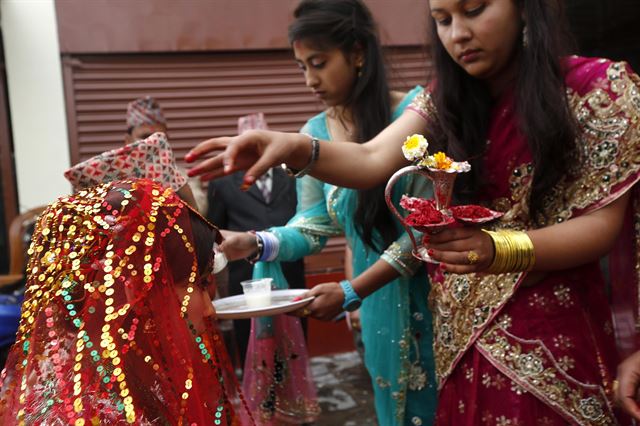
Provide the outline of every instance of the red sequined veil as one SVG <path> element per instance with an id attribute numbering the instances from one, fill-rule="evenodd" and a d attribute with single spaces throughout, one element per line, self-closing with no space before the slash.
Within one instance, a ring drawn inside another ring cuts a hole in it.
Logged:
<path id="1" fill-rule="evenodd" d="M 203 332 L 198 332 L 197 301 L 202 298 L 204 276 L 199 270 L 191 224 L 193 220 L 202 220 L 171 190 L 149 180 L 128 180 L 99 185 L 59 199 L 48 207 L 37 224 L 31 248 L 26 294 L 17 339 L 1 377 L 0 424 L 38 424 L 237 425 L 253 423 L 240 394 L 221 336 L 212 318 L 204 318 Z"/>

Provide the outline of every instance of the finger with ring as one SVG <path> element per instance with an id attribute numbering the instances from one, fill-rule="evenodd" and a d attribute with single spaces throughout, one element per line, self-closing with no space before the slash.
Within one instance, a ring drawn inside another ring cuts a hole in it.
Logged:
<path id="1" fill-rule="evenodd" d="M 308 317 L 311 313 L 311 312 L 308 308 L 304 308 L 302 311 L 301 315 L 304 317 Z"/>
<path id="2" fill-rule="evenodd" d="M 476 264 L 479 260 L 479 256 L 475 251 L 471 250 L 470 250 L 467 255 L 467 259 L 469 264 L 472 265 Z"/>

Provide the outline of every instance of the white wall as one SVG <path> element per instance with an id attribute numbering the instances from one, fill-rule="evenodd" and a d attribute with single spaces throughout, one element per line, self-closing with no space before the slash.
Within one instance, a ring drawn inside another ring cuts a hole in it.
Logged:
<path id="1" fill-rule="evenodd" d="M 3 35 L 10 113 L 13 137 L 19 206 L 21 211 L 50 202 L 59 195 L 69 193 L 70 187 L 63 175 L 63 171 L 69 167 L 70 160 L 63 87 L 62 72 L 59 50 L 54 0 L 1 0 L 0 5 L 1 30 Z"/>

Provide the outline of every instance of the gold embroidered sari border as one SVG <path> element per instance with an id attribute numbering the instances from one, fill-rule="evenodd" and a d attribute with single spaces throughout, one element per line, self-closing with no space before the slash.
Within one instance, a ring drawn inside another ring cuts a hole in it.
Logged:
<path id="1" fill-rule="evenodd" d="M 489 363 L 515 383 L 547 405 L 568 421 L 574 422 L 581 425 L 612 425 L 616 424 L 611 405 L 604 390 L 601 386 L 581 382 L 571 376 L 559 366 L 553 355 L 540 340 L 529 340 L 518 338 L 500 327 L 494 326 L 485 333 L 476 343 L 476 347 Z M 530 351 L 525 353 L 526 345 L 531 345 Z"/>
<path id="2" fill-rule="evenodd" d="M 485 331 L 488 327 L 501 312 L 503 308 L 520 286 L 527 274 L 523 273 L 505 275 L 513 275 L 513 286 L 497 296 L 497 303 L 492 306 L 490 302 L 486 305 L 474 305 L 466 309 L 467 315 L 463 316 L 449 314 L 449 317 L 455 317 L 463 323 L 455 331 L 459 337 L 461 331 L 465 331 L 463 336 L 457 340 L 462 342 L 462 346 L 456 346 L 447 351 L 448 345 L 439 344 L 442 336 L 447 334 L 440 329 L 445 324 L 450 324 L 450 322 L 442 321 L 443 315 L 434 315 L 434 330 L 438 330 L 436 335 L 439 340 L 434 340 L 434 352 L 436 356 L 436 374 L 438 381 L 438 390 L 442 389 L 447 379 L 467 351 Z M 485 275 L 479 282 L 493 278 L 497 282 L 502 283 L 506 281 L 504 275 Z M 479 317 L 481 322 L 476 325 L 472 323 Z M 482 316 L 486 311 L 491 311 L 483 319 Z M 465 332 L 471 329 L 471 333 Z"/>

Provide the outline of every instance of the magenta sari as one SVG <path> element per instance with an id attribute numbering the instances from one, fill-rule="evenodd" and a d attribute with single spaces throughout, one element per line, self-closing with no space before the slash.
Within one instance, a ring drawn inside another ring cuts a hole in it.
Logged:
<path id="1" fill-rule="evenodd" d="M 553 425 L 568 424 L 594 425 L 627 424 L 627 420 L 616 415 L 612 402 L 612 385 L 618 360 L 614 330 L 627 350 L 633 347 L 633 329 L 636 319 L 630 303 L 617 310 L 614 325 L 598 261 L 575 268 L 547 273 L 541 281 L 529 287 L 521 286 L 526 273 L 461 275 L 433 273 L 430 300 L 434 316 L 434 349 L 439 387 L 438 425 Z M 640 81 L 625 64 L 590 58 L 571 57 L 567 59 L 566 87 L 569 103 L 578 121 L 580 153 L 568 167 L 573 178 L 564 180 L 550 193 L 545 209 L 550 224 L 586 214 L 612 202 L 629 190 L 637 192 L 634 186 L 640 177 Z M 530 152 L 525 139 L 519 132 L 511 94 L 507 94 L 493 109 L 485 166 L 488 183 L 482 198 L 487 205 L 506 214 L 492 227 L 524 230 L 533 228 L 527 205 L 533 171 Z M 614 253 L 610 270 L 615 282 L 614 299 L 637 302 L 633 269 L 638 264 L 637 235 L 640 229 L 637 224 L 635 233 L 626 229 L 616 249 L 623 254 L 623 261 Z M 414 110 L 430 121 L 438 116 L 430 96 L 426 91 L 414 104 Z M 635 195 L 630 203 L 628 226 L 640 223 Z M 622 298 L 618 289 L 627 292 Z"/>

